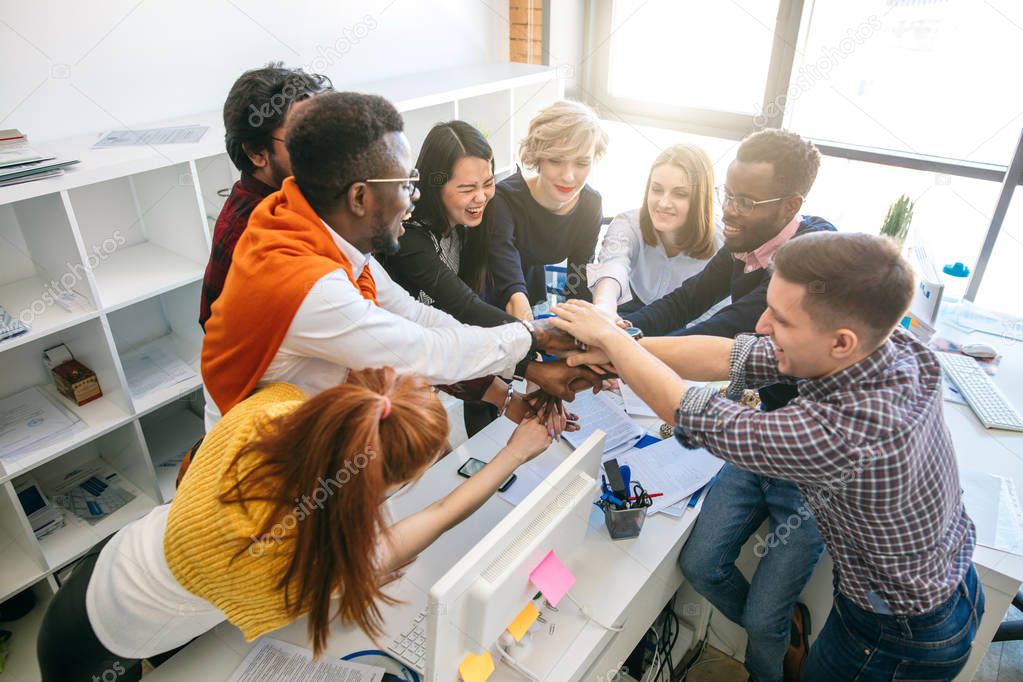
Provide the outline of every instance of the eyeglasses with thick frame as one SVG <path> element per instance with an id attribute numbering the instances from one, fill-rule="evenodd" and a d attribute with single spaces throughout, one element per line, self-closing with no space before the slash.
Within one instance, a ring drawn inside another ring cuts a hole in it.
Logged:
<path id="1" fill-rule="evenodd" d="M 749 215 L 757 206 L 765 204 L 777 202 L 793 196 L 800 196 L 797 194 L 793 194 L 762 200 L 753 200 L 747 197 L 737 197 L 729 193 L 724 185 L 720 185 L 715 188 L 717 198 L 723 210 L 728 203 L 731 203 L 737 213 L 741 216 Z"/>
<path id="2" fill-rule="evenodd" d="M 411 168 L 409 177 L 399 178 L 375 178 L 354 180 L 346 184 L 337 196 L 343 196 L 354 184 L 361 183 L 371 184 L 392 183 L 405 183 L 404 186 L 410 198 L 416 193 L 416 186 L 420 181 L 420 174 L 417 168 Z"/>

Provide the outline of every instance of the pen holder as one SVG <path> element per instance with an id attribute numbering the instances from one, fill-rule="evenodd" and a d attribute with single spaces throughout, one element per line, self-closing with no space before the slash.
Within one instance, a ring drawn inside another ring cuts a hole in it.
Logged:
<path id="1" fill-rule="evenodd" d="M 646 515 L 647 506 L 627 509 L 616 509 L 610 505 L 603 507 L 605 523 L 612 540 L 632 538 L 636 537 L 640 534 Z"/>

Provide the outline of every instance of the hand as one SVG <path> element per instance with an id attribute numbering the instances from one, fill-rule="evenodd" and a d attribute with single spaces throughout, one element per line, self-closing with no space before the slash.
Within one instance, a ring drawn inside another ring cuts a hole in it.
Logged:
<path id="1" fill-rule="evenodd" d="M 553 439 L 547 427 L 538 420 L 536 416 L 532 416 L 521 421 L 507 442 L 507 450 L 520 464 L 529 461 L 547 449 L 551 444 Z"/>
<path id="2" fill-rule="evenodd" d="M 542 318 L 533 321 L 536 337 L 536 342 L 538 349 L 551 353 L 578 348 L 572 336 L 553 324 L 554 318 Z"/>
<path id="3" fill-rule="evenodd" d="M 558 317 L 548 318 L 555 327 L 575 337 L 578 341 L 587 345 L 602 348 L 605 342 L 615 334 L 624 334 L 623 329 L 609 320 L 588 302 L 572 299 L 551 309 Z"/>
<path id="4" fill-rule="evenodd" d="M 574 400 L 576 392 L 585 388 L 598 388 L 601 384 L 601 378 L 589 368 L 577 366 L 571 366 L 562 360 L 555 362 L 530 362 L 527 366 L 525 378 L 539 386 L 546 393 L 554 397 L 570 401 Z"/>
<path id="5" fill-rule="evenodd" d="M 535 391 L 526 397 L 540 421 L 546 424 L 553 437 L 557 438 L 565 431 L 579 431 L 578 416 L 567 411 L 562 401 L 541 391 Z"/>
<path id="6" fill-rule="evenodd" d="M 533 407 L 523 394 L 515 392 L 505 411 L 504 416 L 515 423 L 521 423 L 523 419 L 529 418 L 535 414 Z"/>
<path id="7" fill-rule="evenodd" d="M 584 366 L 589 368 L 599 375 L 608 375 L 606 374 L 618 375 L 617 371 L 607 355 L 604 351 L 597 348 L 582 351 L 578 350 L 569 352 L 564 355 L 566 363 L 571 367 Z"/>

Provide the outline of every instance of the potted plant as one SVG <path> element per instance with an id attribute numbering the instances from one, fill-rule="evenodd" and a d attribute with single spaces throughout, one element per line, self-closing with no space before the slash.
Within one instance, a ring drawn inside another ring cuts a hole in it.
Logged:
<path id="1" fill-rule="evenodd" d="M 880 231 L 881 235 L 889 237 L 901 246 L 907 237 L 912 219 L 914 203 L 907 195 L 901 195 L 897 201 L 891 204 Z"/>

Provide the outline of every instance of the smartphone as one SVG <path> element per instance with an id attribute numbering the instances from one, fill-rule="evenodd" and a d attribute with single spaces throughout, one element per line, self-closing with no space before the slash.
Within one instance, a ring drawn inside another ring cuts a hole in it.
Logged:
<path id="1" fill-rule="evenodd" d="M 484 468 L 487 463 L 475 458 L 470 457 L 458 470 L 457 473 L 465 478 L 469 478 Z M 516 479 L 516 474 L 511 474 L 498 488 L 498 492 L 504 492 L 513 484 Z"/>

